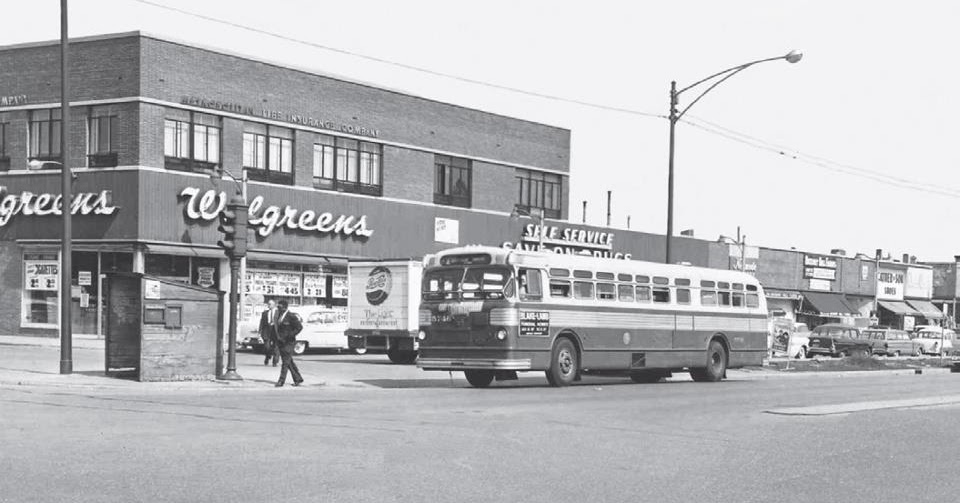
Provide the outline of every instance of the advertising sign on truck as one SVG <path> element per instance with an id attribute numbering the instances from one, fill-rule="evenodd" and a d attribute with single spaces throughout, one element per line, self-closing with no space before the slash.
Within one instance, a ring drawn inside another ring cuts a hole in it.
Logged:
<path id="1" fill-rule="evenodd" d="M 413 363 L 416 359 L 418 346 L 420 285 L 422 274 L 422 262 L 418 260 L 386 260 L 382 261 L 351 261 L 348 265 L 349 297 L 349 318 L 347 334 L 350 348 L 359 348 L 385 350 L 390 360 L 396 363 Z"/>

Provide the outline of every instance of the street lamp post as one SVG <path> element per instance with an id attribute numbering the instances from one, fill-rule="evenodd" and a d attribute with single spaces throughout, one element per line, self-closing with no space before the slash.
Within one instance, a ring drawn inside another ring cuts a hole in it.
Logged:
<path id="1" fill-rule="evenodd" d="M 760 63 L 782 59 L 794 64 L 802 59 L 802 53 L 793 50 L 786 55 L 758 60 L 732 67 L 704 78 L 684 88 L 677 90 L 676 81 L 671 81 L 669 117 L 670 126 L 669 135 L 668 184 L 667 205 L 667 226 L 665 263 L 672 263 L 671 246 L 673 231 L 673 210 L 674 176 L 675 128 L 677 123 L 689 109 L 711 90 L 726 80 L 747 68 Z M 677 110 L 679 96 L 686 91 L 715 78 L 719 78 L 692 100 L 681 112 Z"/>

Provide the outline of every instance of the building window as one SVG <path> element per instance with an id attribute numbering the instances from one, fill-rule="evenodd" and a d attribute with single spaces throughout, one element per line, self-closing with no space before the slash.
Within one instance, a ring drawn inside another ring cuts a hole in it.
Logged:
<path id="1" fill-rule="evenodd" d="M 470 160 L 442 155 L 435 155 L 435 180 L 434 203 L 462 207 L 471 207 L 471 186 L 472 168 Z"/>
<path id="2" fill-rule="evenodd" d="M 23 275 L 24 273 L 22 320 L 22 326 L 56 326 L 59 319 L 59 299 L 58 295 L 60 280 L 58 255 L 54 253 L 31 253 L 23 255 Z"/>
<path id="3" fill-rule="evenodd" d="M 521 169 L 517 169 L 517 174 L 519 194 L 518 203 L 519 207 L 528 211 L 535 208 L 543 209 L 546 218 L 560 218 L 562 202 L 562 188 L 560 175 L 553 174 Z"/>
<path id="4" fill-rule="evenodd" d="M 7 134 L 8 124 L 3 121 L 4 117 L 0 115 L 0 171 L 9 171 L 10 167 L 10 158 L 7 154 Z"/>
<path id="5" fill-rule="evenodd" d="M 348 192 L 354 192 L 378 196 L 382 194 L 382 148 L 379 144 L 323 135 L 319 135 L 313 154 L 313 168 L 314 186 L 318 188 Z"/>
<path id="6" fill-rule="evenodd" d="M 117 153 L 115 149 L 115 130 L 116 116 L 89 117 L 88 124 L 88 167 L 110 167 L 117 166 Z"/>
<path id="7" fill-rule="evenodd" d="M 278 127 L 257 123 L 245 123 L 243 137 L 243 167 L 247 170 L 250 179 L 278 183 L 293 184 L 293 133 L 291 129 Z"/>
<path id="8" fill-rule="evenodd" d="M 220 163 L 221 135 L 220 118 L 213 115 L 194 112 L 182 112 L 179 117 L 166 118 L 164 125 L 164 146 L 165 164 L 168 169 L 174 169 L 192 171 L 200 171 L 216 169 Z"/>
<path id="9" fill-rule="evenodd" d="M 29 142 L 29 158 L 43 161 L 56 160 L 60 159 L 61 113 L 60 109 L 33 110 L 30 115 Z M 55 165 L 50 165 L 50 169 L 60 169 Z"/>

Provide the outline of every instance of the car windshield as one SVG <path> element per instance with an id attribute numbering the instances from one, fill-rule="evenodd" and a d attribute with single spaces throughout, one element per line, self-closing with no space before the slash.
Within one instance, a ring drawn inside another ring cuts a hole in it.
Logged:
<path id="1" fill-rule="evenodd" d="M 812 336 L 825 337 L 841 337 L 845 335 L 846 329 L 842 328 L 834 327 L 817 327 L 813 332 Z"/>
<path id="2" fill-rule="evenodd" d="M 941 338 L 942 332 L 940 331 L 925 330 L 918 333 L 918 338 L 924 338 L 937 339 Z"/>

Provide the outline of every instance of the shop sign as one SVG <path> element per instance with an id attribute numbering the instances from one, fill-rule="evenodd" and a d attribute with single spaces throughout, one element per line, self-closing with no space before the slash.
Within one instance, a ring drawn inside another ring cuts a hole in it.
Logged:
<path id="1" fill-rule="evenodd" d="M 804 266 L 809 267 L 818 267 L 836 269 L 837 267 L 837 261 L 835 258 L 831 257 L 816 255 L 808 255 L 804 255 Z"/>
<path id="2" fill-rule="evenodd" d="M 284 271 L 264 270 L 252 270 L 248 269 L 245 275 L 244 282 L 244 286 L 245 294 L 254 294 L 276 296 L 286 296 L 299 297 L 301 294 L 301 277 L 300 273 L 293 273 Z"/>
<path id="3" fill-rule="evenodd" d="M 380 136 L 380 130 L 366 127 L 332 121 L 308 116 L 267 109 L 258 109 L 251 106 L 217 100 L 212 100 L 191 96 L 182 96 L 181 103 L 186 105 L 246 115 L 262 117 L 270 119 L 351 134 L 376 138 Z"/>
<path id="4" fill-rule="evenodd" d="M 27 95 L 0 95 L 0 106 L 15 106 L 25 104 L 27 101 Z"/>
<path id="5" fill-rule="evenodd" d="M 49 193 L 35 194 L 26 190 L 19 194 L 8 194 L 0 200 L 0 227 L 4 226 L 16 216 L 21 214 L 25 216 L 62 216 L 61 201 L 63 196 Z M 71 215 L 111 215 L 119 208 L 111 204 L 112 192 L 107 189 L 98 193 L 91 192 L 79 193 L 73 196 L 71 210 Z M 0 194 L 4 193 L 1 186 Z"/>
<path id="6" fill-rule="evenodd" d="M 78 285 L 83 286 L 92 286 L 92 271 L 78 271 Z"/>
<path id="7" fill-rule="evenodd" d="M 326 297 L 326 281 L 327 275 L 316 273 L 304 273 L 303 278 L 303 293 L 304 297 Z"/>
<path id="8" fill-rule="evenodd" d="M 557 226 L 542 226 L 534 224 L 529 224 L 524 227 L 524 232 L 519 242 L 503 242 L 500 247 L 507 249 L 538 250 L 542 240 L 544 250 L 562 254 L 570 254 L 591 255 L 597 257 L 624 259 L 628 260 L 632 258 L 632 254 L 612 251 L 613 233 L 573 228 L 564 228 Z"/>
<path id="9" fill-rule="evenodd" d="M 459 244 L 459 220 L 436 217 L 435 220 L 435 235 L 434 240 L 437 242 L 452 244 Z"/>
<path id="10" fill-rule="evenodd" d="M 906 297 L 931 298 L 933 290 L 933 271 L 931 268 L 907 267 L 904 295 Z"/>
<path id="11" fill-rule="evenodd" d="M 836 270 L 819 267 L 804 267 L 804 278 L 812 278 L 830 280 L 836 280 Z"/>
<path id="12" fill-rule="evenodd" d="M 249 223 L 261 237 L 267 237 L 278 228 L 286 228 L 292 230 L 310 231 L 322 234 L 334 233 L 346 236 L 369 237 L 375 231 L 366 227 L 366 216 L 342 215 L 335 217 L 333 213 L 326 212 L 318 213 L 312 210 L 302 210 L 288 206 L 281 207 L 274 205 L 264 207 L 264 196 L 257 196 L 249 204 Z M 227 193 L 208 190 L 202 193 L 198 187 L 185 187 L 179 195 L 186 198 L 186 213 L 189 220 L 216 220 L 228 201 Z"/>
<path id="13" fill-rule="evenodd" d="M 798 292 L 793 292 L 770 290 L 764 290 L 765 296 L 769 299 L 784 299 L 800 301 L 802 298 L 801 294 Z"/>
<path id="14" fill-rule="evenodd" d="M 214 277 L 215 273 L 215 268 L 211 267 L 198 267 L 197 270 L 198 277 L 197 284 L 202 287 L 207 288 L 213 287 L 215 283 Z"/>
<path id="15" fill-rule="evenodd" d="M 25 290 L 36 290 L 57 291 L 59 288 L 59 265 L 58 261 L 28 260 L 24 262 L 25 266 Z"/>
<path id="16" fill-rule="evenodd" d="M 830 281 L 821 279 L 809 279 L 809 290 L 826 291 L 830 291 L 832 285 Z"/>
<path id="17" fill-rule="evenodd" d="M 879 271 L 877 283 L 877 298 L 884 300 L 902 300 L 904 297 L 904 291 L 905 271 L 901 270 L 881 269 Z"/>

